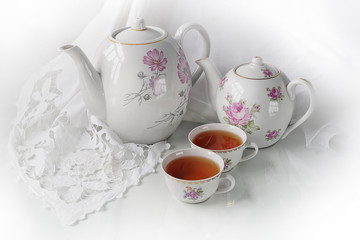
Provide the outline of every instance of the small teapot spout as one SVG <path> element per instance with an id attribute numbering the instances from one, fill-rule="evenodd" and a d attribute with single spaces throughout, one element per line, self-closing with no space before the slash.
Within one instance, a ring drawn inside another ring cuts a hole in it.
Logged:
<path id="1" fill-rule="evenodd" d="M 221 80 L 221 76 L 222 76 L 213 62 L 208 58 L 204 58 L 196 61 L 196 62 L 203 70 L 206 76 L 208 85 L 208 96 L 211 102 L 211 104 L 216 113 L 217 110 L 216 107 L 216 96 L 218 87 Z"/>
<path id="2" fill-rule="evenodd" d="M 77 68 L 79 73 L 80 87 L 84 102 L 91 113 L 97 116 L 102 119 L 105 119 L 106 115 L 106 111 L 105 100 L 102 82 L 99 73 L 95 70 L 93 66 L 82 50 L 78 46 L 70 45 L 65 45 L 61 47 L 60 46 L 59 50 L 68 54 L 73 60 Z"/>

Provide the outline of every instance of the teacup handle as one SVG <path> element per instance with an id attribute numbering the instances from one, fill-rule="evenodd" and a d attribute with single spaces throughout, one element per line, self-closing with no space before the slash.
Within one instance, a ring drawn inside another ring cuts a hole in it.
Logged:
<path id="1" fill-rule="evenodd" d="M 217 191 L 215 192 L 216 194 L 225 193 L 230 191 L 234 188 L 235 184 L 235 180 L 233 176 L 229 174 L 225 174 L 221 176 L 219 182 L 220 180 L 219 185 Z"/>
<path id="2" fill-rule="evenodd" d="M 308 109 L 304 115 L 293 124 L 288 126 L 281 138 L 282 139 L 283 139 L 288 136 L 287 135 L 304 122 L 310 117 L 314 110 L 315 106 L 315 98 L 314 89 L 312 85 L 308 80 L 300 78 L 293 80 L 287 85 L 287 91 L 290 98 L 293 102 L 295 99 L 295 89 L 297 85 L 301 85 L 305 86 L 308 91 L 310 99 L 310 103 Z"/>
<path id="3" fill-rule="evenodd" d="M 184 24 L 178 28 L 174 37 L 179 43 L 181 47 L 182 46 L 183 40 L 186 33 L 191 30 L 195 30 L 199 32 L 202 38 L 203 42 L 202 51 L 202 56 L 199 58 L 205 58 L 209 57 L 210 51 L 210 39 L 208 34 L 204 27 L 196 23 L 186 23 Z M 199 78 L 203 71 L 198 65 L 191 74 L 192 78 L 192 85 L 196 84 L 195 83 Z"/>
<path id="4" fill-rule="evenodd" d="M 245 150 L 246 148 L 250 148 L 255 149 L 253 150 L 255 151 L 250 154 L 246 156 L 243 156 L 241 160 L 241 161 L 245 161 L 249 160 L 257 155 L 258 151 L 258 147 L 256 143 L 252 142 L 248 143 L 246 143 L 246 145 L 244 149 Z"/>

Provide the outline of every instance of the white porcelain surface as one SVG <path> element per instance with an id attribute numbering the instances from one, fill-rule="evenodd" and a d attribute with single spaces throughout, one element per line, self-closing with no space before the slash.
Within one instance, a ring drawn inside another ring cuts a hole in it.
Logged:
<path id="1" fill-rule="evenodd" d="M 290 82 L 284 73 L 274 67 L 263 63 L 260 57 L 256 56 L 252 59 L 251 63 L 240 65 L 231 70 L 222 78 L 213 63 L 207 59 L 201 59 L 196 62 L 203 68 L 209 83 L 209 95 L 212 100 L 213 107 L 217 114 L 220 122 L 230 124 L 241 128 L 247 133 L 249 141 L 253 141 L 261 148 L 271 146 L 281 139 L 285 138 L 289 133 L 309 118 L 314 109 L 314 89 L 310 82 L 304 79 L 299 78 Z M 305 114 L 293 124 L 289 126 L 294 111 L 295 89 L 296 85 L 302 85 L 307 89 L 310 99 L 310 104 Z"/>
<path id="2" fill-rule="evenodd" d="M 111 128 L 115 130 L 122 140 L 130 142 L 151 144 L 165 139 L 171 135 L 179 125 L 185 114 L 189 100 L 191 87 L 197 80 L 202 70 L 198 68 L 192 74 L 181 45 L 184 37 L 189 30 L 197 30 L 203 38 L 203 49 L 202 56 L 209 56 L 210 48 L 209 38 L 204 28 L 197 24 L 191 23 L 185 24 L 178 29 L 173 39 L 165 30 L 155 27 L 145 26 L 144 19 L 136 19 L 132 26 L 116 30 L 103 42 L 98 51 L 97 60 L 100 64 L 99 74 L 79 47 L 71 45 L 66 45 L 60 48 L 72 57 L 78 69 L 80 78 L 80 86 L 84 101 L 91 113 L 105 120 Z"/>
<path id="3" fill-rule="evenodd" d="M 234 178 L 230 175 L 222 176 L 224 168 L 223 160 L 216 154 L 214 152 L 202 149 L 187 148 L 172 152 L 165 157 L 162 163 L 162 169 L 169 191 L 180 201 L 188 203 L 200 203 L 205 201 L 209 199 L 213 194 L 217 193 L 225 193 L 230 191 L 234 188 L 235 184 Z M 198 180 L 189 180 L 179 179 L 174 177 L 170 175 L 165 171 L 168 164 L 177 159 L 183 157 L 187 157 L 189 156 L 194 156 L 203 157 L 208 159 L 216 163 L 220 170 L 217 174 L 206 179 Z M 217 190 L 219 186 L 220 180 L 226 181 L 228 182 L 228 186 L 221 189 L 221 192 Z"/>
<path id="4" fill-rule="evenodd" d="M 221 123 L 211 123 L 209 124 L 205 124 L 197 127 L 192 130 L 191 131 L 188 136 L 188 140 L 193 148 L 202 148 L 193 143 L 193 139 L 200 133 L 205 131 L 214 130 L 218 130 L 230 132 L 238 136 L 243 142 L 241 145 L 232 149 L 222 150 L 211 150 L 219 155 L 223 159 L 224 163 L 224 172 L 228 172 L 234 168 L 238 163 L 249 160 L 256 156 L 258 152 L 258 147 L 255 143 L 247 141 L 247 136 L 245 132 L 239 128 L 235 126 L 230 125 Z M 251 153 L 244 156 L 243 155 L 244 150 L 248 148 L 253 150 Z"/>

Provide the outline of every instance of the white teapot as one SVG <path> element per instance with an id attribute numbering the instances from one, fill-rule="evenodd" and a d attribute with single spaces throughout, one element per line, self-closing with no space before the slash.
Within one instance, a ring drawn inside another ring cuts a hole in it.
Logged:
<path id="1" fill-rule="evenodd" d="M 255 56 L 250 63 L 243 64 L 236 67 L 231 70 L 222 78 L 219 72 L 210 60 L 206 58 L 196 61 L 203 69 L 207 77 L 209 89 L 209 95 L 212 105 L 218 116 L 219 121 L 240 127 L 248 134 L 249 141 L 254 142 L 261 148 L 267 147 L 286 137 L 292 131 L 309 118 L 314 109 L 314 91 L 310 82 L 304 79 L 299 78 L 291 81 L 277 68 L 263 63 L 261 57 Z M 289 126 L 294 110 L 295 88 L 298 84 L 305 86 L 309 93 L 310 101 L 309 107 L 305 114 L 293 124 Z"/>
<path id="2" fill-rule="evenodd" d="M 69 54 L 73 59 L 79 71 L 81 92 L 85 103 L 90 112 L 105 120 L 110 127 L 115 130 L 122 140 L 138 143 L 150 144 L 167 138 L 173 133 L 180 123 L 186 111 L 190 96 L 190 89 L 202 73 L 202 69 L 198 67 L 192 74 L 181 46 L 184 36 L 188 31 L 193 29 L 198 31 L 202 37 L 204 44 L 202 50 L 203 57 L 209 57 L 210 43 L 208 34 L 202 26 L 190 23 L 182 25 L 177 31 L 174 38 L 170 36 L 166 30 L 157 27 L 145 26 L 144 19 L 138 18 L 131 27 L 126 27 L 115 31 L 105 40 L 100 57 L 100 70 L 99 74 L 79 47 L 72 45 L 61 46 L 60 50 Z"/>

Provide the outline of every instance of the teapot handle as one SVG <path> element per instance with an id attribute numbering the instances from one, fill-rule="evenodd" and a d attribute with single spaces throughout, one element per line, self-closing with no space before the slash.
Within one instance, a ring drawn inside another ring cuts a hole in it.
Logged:
<path id="1" fill-rule="evenodd" d="M 202 54 L 201 58 L 205 58 L 209 57 L 210 51 L 210 39 L 208 34 L 206 30 L 200 25 L 196 23 L 186 23 L 184 24 L 178 28 L 174 37 L 179 43 L 181 47 L 182 46 L 183 40 L 186 33 L 191 30 L 195 30 L 199 32 L 202 38 L 203 42 L 202 50 Z M 191 74 L 192 78 L 192 85 L 194 85 L 199 78 L 203 71 L 198 65 Z"/>
<path id="2" fill-rule="evenodd" d="M 308 91 L 310 99 L 310 103 L 308 109 L 304 115 L 293 124 L 288 126 L 281 138 L 282 139 L 283 139 L 288 136 L 287 135 L 304 122 L 310 117 L 314 110 L 315 104 L 315 98 L 314 89 L 312 85 L 308 80 L 300 78 L 293 80 L 287 85 L 287 91 L 290 98 L 293 102 L 295 99 L 295 89 L 297 85 L 301 85 L 305 86 Z"/>

